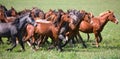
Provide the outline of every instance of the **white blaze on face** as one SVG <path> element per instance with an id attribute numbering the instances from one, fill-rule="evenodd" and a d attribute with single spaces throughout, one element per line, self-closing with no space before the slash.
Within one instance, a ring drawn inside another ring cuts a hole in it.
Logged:
<path id="1" fill-rule="evenodd" d="M 115 24 L 118 24 L 119 22 L 117 18 L 116 19 Z"/>

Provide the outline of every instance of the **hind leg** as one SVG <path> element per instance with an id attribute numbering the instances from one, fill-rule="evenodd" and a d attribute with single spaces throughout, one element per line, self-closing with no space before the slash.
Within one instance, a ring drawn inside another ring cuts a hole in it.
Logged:
<path id="1" fill-rule="evenodd" d="M 7 49 L 7 51 L 12 51 L 13 49 L 14 48 L 15 48 L 17 44 L 16 43 L 16 37 L 15 36 L 11 37 L 13 45 L 12 43 L 12 47 Z"/>
<path id="2" fill-rule="evenodd" d="M 89 41 L 90 37 L 88 32 L 87 35 L 87 41 Z"/>
<path id="3" fill-rule="evenodd" d="M 78 38 L 79 37 L 82 44 L 86 49 L 87 47 L 85 44 L 85 43 L 82 38 L 80 34 L 78 34 Z"/>

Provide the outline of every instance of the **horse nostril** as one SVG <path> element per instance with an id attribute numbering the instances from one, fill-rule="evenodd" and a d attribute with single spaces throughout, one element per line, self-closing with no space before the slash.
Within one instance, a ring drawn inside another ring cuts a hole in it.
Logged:
<path id="1" fill-rule="evenodd" d="M 115 24 L 118 24 L 120 22 L 116 21 L 115 20 Z"/>
<path id="2" fill-rule="evenodd" d="M 120 22 L 115 23 L 118 24 Z"/>

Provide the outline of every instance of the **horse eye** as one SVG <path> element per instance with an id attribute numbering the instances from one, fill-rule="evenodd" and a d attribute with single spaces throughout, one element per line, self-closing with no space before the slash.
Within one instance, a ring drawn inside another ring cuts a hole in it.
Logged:
<path id="1" fill-rule="evenodd" d="M 92 19 L 90 18 L 92 17 L 88 16 L 89 19 Z"/>
<path id="2" fill-rule="evenodd" d="M 67 17 L 70 18 L 70 16 Z"/>
<path id="3" fill-rule="evenodd" d="M 113 17 L 115 17 L 114 14 Z"/>

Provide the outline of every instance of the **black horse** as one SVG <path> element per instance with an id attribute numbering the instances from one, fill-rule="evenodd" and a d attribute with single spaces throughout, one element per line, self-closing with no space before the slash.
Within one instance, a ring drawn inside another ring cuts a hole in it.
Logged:
<path id="1" fill-rule="evenodd" d="M 16 38 L 18 38 L 19 43 L 21 46 L 23 51 L 25 51 L 24 45 L 22 39 L 22 28 L 23 30 L 25 26 L 28 22 L 29 23 L 33 25 L 35 24 L 34 20 L 30 17 L 29 18 L 29 14 L 24 14 L 26 15 L 22 15 L 15 20 L 14 22 L 6 23 L 0 23 L 0 37 L 10 37 L 13 45 L 12 47 L 7 49 L 7 51 L 12 51 L 13 49 L 14 48 L 15 48 L 17 44 L 16 43 Z"/>

